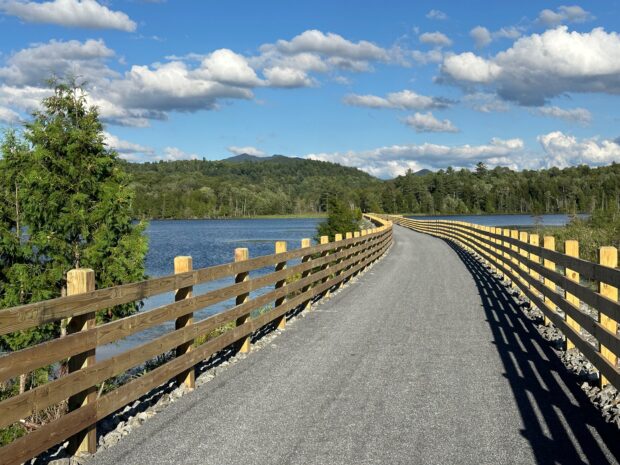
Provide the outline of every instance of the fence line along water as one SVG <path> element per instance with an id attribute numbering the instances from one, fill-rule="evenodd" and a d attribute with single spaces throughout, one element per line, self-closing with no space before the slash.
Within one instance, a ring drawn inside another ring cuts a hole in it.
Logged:
<path id="1" fill-rule="evenodd" d="M 528 232 L 456 221 L 430 220 L 417 220 L 394 216 L 381 216 L 409 229 L 446 239 L 465 249 L 482 257 L 495 272 L 510 280 L 513 286 L 543 312 L 546 324 L 551 322 L 566 336 L 566 349 L 577 348 L 598 371 L 601 386 L 612 384 L 616 389 L 620 388 L 620 371 L 617 363 L 620 353 L 620 339 L 618 335 L 618 323 L 620 319 L 620 304 L 618 300 L 618 289 L 620 285 L 620 271 L 618 267 L 618 250 L 614 247 L 601 247 L 599 251 L 599 263 L 590 262 L 579 258 L 579 242 L 568 239 L 564 245 L 564 253 L 557 252 L 554 236 L 545 236 L 541 247 L 539 235 Z"/>
<path id="2" fill-rule="evenodd" d="M 312 300 L 324 295 L 361 271 L 384 254 L 392 243 L 392 223 L 377 216 L 367 215 L 377 228 L 339 234 L 332 243 L 325 235 L 317 246 L 310 246 L 310 239 L 302 240 L 301 248 L 287 251 L 285 242 L 276 242 L 274 254 L 250 258 L 247 249 L 235 249 L 235 262 L 193 270 L 191 257 L 176 257 L 174 275 L 99 290 L 95 290 L 94 270 L 85 269 L 72 270 L 67 274 L 68 293 L 66 297 L 0 310 L 0 334 L 7 334 L 69 319 L 67 335 L 0 357 L 0 381 L 4 382 L 54 363 L 66 363 L 69 373 L 0 402 L 0 430 L 44 410 L 67 403 L 67 413 L 0 448 L 0 464 L 19 464 L 69 439 L 71 452 L 96 452 L 96 423 L 173 378 L 190 388 L 194 388 L 194 367 L 217 352 L 230 347 L 242 352 L 249 351 L 251 334 L 273 322 L 283 329 L 287 313 L 308 307 Z M 104 324 L 96 325 L 95 312 L 172 291 L 176 293 L 173 303 Z M 175 322 L 175 329 L 152 340 L 102 361 L 96 361 L 96 348 L 171 320 Z M 103 393 L 103 384 L 110 379 L 172 350 L 175 356 L 165 363 L 107 393 Z M 235 298 L 235 306 L 198 321 L 193 321 L 193 313 L 203 308 Z M 193 295 L 193 286 L 227 277 L 234 277 L 234 283 L 199 295 Z M 273 266 L 275 271 L 250 279 L 250 271 Z M 274 288 L 252 299 L 250 293 L 269 286 Z M 225 326 L 227 330 L 212 338 L 204 337 Z M 287 268 L 287 262 L 301 258 L 298 264 Z M 252 314 L 262 308 L 263 313 Z"/>

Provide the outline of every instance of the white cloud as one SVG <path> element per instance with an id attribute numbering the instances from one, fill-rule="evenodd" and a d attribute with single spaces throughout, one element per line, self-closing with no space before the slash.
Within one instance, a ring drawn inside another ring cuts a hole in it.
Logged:
<path id="1" fill-rule="evenodd" d="M 261 157 L 266 155 L 266 153 L 259 149 L 255 147 L 251 146 L 230 146 L 226 148 L 230 152 L 235 155 L 247 154 L 249 155 Z"/>
<path id="2" fill-rule="evenodd" d="M 583 108 L 563 109 L 556 106 L 545 106 L 537 109 L 535 112 L 543 116 L 553 117 L 583 124 L 589 124 L 592 120 L 592 116 L 589 110 Z"/>
<path id="3" fill-rule="evenodd" d="M 198 154 L 188 153 L 176 147 L 164 147 L 164 154 L 156 157 L 157 160 L 175 161 L 176 160 L 195 160 L 199 158 Z"/>
<path id="4" fill-rule="evenodd" d="M 308 30 L 288 40 L 279 40 L 275 43 L 264 44 L 259 48 L 260 55 L 248 58 L 248 63 L 255 69 L 262 69 L 267 80 L 267 84 L 276 87 L 291 87 L 312 86 L 317 83 L 308 73 L 325 73 L 336 70 L 355 72 L 363 72 L 372 71 L 372 62 L 397 62 L 399 58 L 396 51 L 388 51 L 368 41 L 363 40 L 356 42 L 351 41 L 337 34 L 315 30 Z"/>
<path id="5" fill-rule="evenodd" d="M 492 42 L 492 37 L 490 31 L 486 28 L 482 26 L 477 26 L 470 31 L 470 36 L 474 41 L 476 48 L 482 48 L 486 46 Z"/>
<path id="6" fill-rule="evenodd" d="M 349 105 L 373 108 L 390 108 L 408 110 L 423 110 L 437 108 L 446 108 L 451 102 L 445 99 L 421 95 L 409 90 L 404 90 L 399 92 L 389 93 L 385 98 L 373 95 L 366 95 L 350 94 L 344 97 L 343 102 Z"/>
<path id="7" fill-rule="evenodd" d="M 432 9 L 426 14 L 426 18 L 431 19 L 441 20 L 445 20 L 449 18 L 448 17 L 447 14 L 442 11 L 436 9 Z"/>
<path id="8" fill-rule="evenodd" d="M 52 40 L 46 43 L 34 44 L 9 56 L 4 67 L 0 68 L 0 79 L 11 85 L 22 85 L 40 86 L 53 75 L 61 77 L 72 75 L 80 79 L 85 80 L 92 84 L 100 81 L 104 78 L 117 76 L 117 73 L 107 67 L 106 61 L 115 55 L 114 51 L 107 47 L 103 41 L 90 39 L 82 43 L 76 40 L 64 41 Z"/>
<path id="9" fill-rule="evenodd" d="M 439 63 L 443 61 L 444 57 L 444 53 L 439 48 L 435 48 L 427 51 L 414 50 L 407 53 L 407 55 L 413 59 L 416 63 L 424 65 L 430 63 Z"/>
<path id="10" fill-rule="evenodd" d="M 592 165 L 596 166 L 609 164 L 613 162 L 620 162 L 620 145 L 616 142 L 612 140 L 601 140 L 597 138 L 582 139 L 580 140 L 573 136 L 558 131 L 539 136 L 538 140 L 547 156 L 545 162 L 548 167 L 552 166 L 563 167 L 582 164 Z"/>
<path id="11" fill-rule="evenodd" d="M 550 98 L 569 92 L 592 92 L 614 94 L 620 94 L 620 36 L 614 32 L 608 33 L 600 27 L 584 33 L 570 32 L 565 25 L 542 33 L 520 38 L 508 49 L 487 60 L 470 52 L 446 57 L 441 68 L 444 80 L 457 82 L 469 86 L 479 84 L 485 84 L 495 89 L 502 98 L 524 105 L 541 106 Z"/>
<path id="12" fill-rule="evenodd" d="M 15 123 L 19 121 L 20 117 L 18 113 L 9 108 L 0 107 L 0 122 L 7 123 Z"/>
<path id="13" fill-rule="evenodd" d="M 254 70 L 250 67 L 246 58 L 228 49 L 219 49 L 210 54 L 202 60 L 201 66 L 196 72 L 197 76 L 233 86 L 250 87 L 261 85 L 261 81 L 257 76 Z"/>
<path id="14" fill-rule="evenodd" d="M 443 73 L 458 81 L 466 81 L 472 83 L 487 83 L 491 82 L 497 78 L 503 69 L 495 63 L 478 56 L 469 51 L 461 54 L 449 56 L 445 58 L 442 67 Z"/>
<path id="15" fill-rule="evenodd" d="M 118 152 L 120 157 L 129 161 L 143 161 L 143 156 L 151 156 L 155 153 L 152 148 L 121 139 L 114 135 L 104 131 L 104 142 L 109 148 Z"/>
<path id="16" fill-rule="evenodd" d="M 593 15 L 578 5 L 574 5 L 572 6 L 560 6 L 555 11 L 548 9 L 543 9 L 540 13 L 537 20 L 540 24 L 547 26 L 555 26 L 566 23 L 581 23 L 595 19 Z"/>
<path id="17" fill-rule="evenodd" d="M 425 143 L 385 146 L 369 150 L 326 153 L 315 153 L 307 155 L 307 158 L 325 161 L 335 162 L 348 166 L 356 167 L 377 176 L 385 178 L 392 177 L 403 174 L 410 168 L 414 171 L 424 168 L 444 168 L 451 166 L 458 168 L 473 168 L 478 161 L 483 161 L 490 166 L 508 166 L 516 169 L 522 164 L 524 144 L 521 139 L 510 139 L 506 140 L 494 138 L 488 144 L 451 146 Z"/>
<path id="18" fill-rule="evenodd" d="M 382 48 L 370 42 L 363 40 L 356 43 L 350 41 L 335 33 L 324 33 L 318 30 L 308 30 L 288 41 L 284 40 L 278 40 L 274 46 L 282 53 L 293 55 L 301 53 L 318 53 L 322 55 L 340 57 L 355 60 L 388 60 L 388 53 Z M 268 49 L 272 46 L 264 46 L 260 49 Z"/>
<path id="19" fill-rule="evenodd" d="M 16 16 L 27 22 L 54 24 L 62 26 L 101 29 L 116 29 L 131 32 L 136 31 L 136 23 L 129 18 L 124 12 L 114 11 L 94 0 L 54 0 L 40 3 L 20 0 L 0 0 L 0 11 L 8 15 Z"/>
<path id="20" fill-rule="evenodd" d="M 513 40 L 519 38 L 521 35 L 521 29 L 513 26 L 509 27 L 504 27 L 496 31 L 492 32 L 484 26 L 477 26 L 471 30 L 469 34 L 474 41 L 476 48 L 483 48 L 489 45 L 494 40 L 504 38 Z"/>
<path id="21" fill-rule="evenodd" d="M 295 68 L 277 66 L 272 68 L 268 68 L 263 71 L 269 85 L 273 87 L 289 88 L 304 87 L 309 87 L 315 85 L 315 81 L 303 71 Z"/>
<path id="22" fill-rule="evenodd" d="M 434 132 L 441 132 L 454 133 L 460 131 L 449 119 L 439 120 L 430 112 L 426 113 L 417 113 L 409 116 L 403 120 L 405 124 L 413 128 L 417 133 Z"/>
<path id="23" fill-rule="evenodd" d="M 430 32 L 424 33 L 419 36 L 419 40 L 423 43 L 433 45 L 439 47 L 446 47 L 452 45 L 452 40 L 450 39 L 444 34 L 440 32 L 436 31 L 437 32 Z"/>

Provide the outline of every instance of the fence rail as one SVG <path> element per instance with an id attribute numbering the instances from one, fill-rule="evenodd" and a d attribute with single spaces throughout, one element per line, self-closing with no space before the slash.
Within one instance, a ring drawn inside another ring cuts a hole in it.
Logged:
<path id="1" fill-rule="evenodd" d="M 287 312 L 306 307 L 315 298 L 338 286 L 379 258 L 393 242 L 391 221 L 367 214 L 377 228 L 339 235 L 333 243 L 323 236 L 319 245 L 310 246 L 310 239 L 303 239 L 301 249 L 286 251 L 286 243 L 277 242 L 274 255 L 249 258 L 247 249 L 235 249 L 235 262 L 192 271 L 191 257 L 176 257 L 174 275 L 98 290 L 94 290 L 94 272 L 90 270 L 72 270 L 68 275 L 68 296 L 51 300 L 0 310 L 0 336 L 69 318 L 67 335 L 0 357 L 0 381 L 4 382 L 57 362 L 66 362 L 70 373 L 0 402 L 0 430 L 47 408 L 68 401 L 69 409 L 67 413 L 0 448 L 0 464 L 19 464 L 69 439 L 72 451 L 94 452 L 96 448 L 96 423 L 157 387 L 175 378 L 190 388 L 194 386 L 194 366 L 231 345 L 241 352 L 249 350 L 250 335 L 273 321 L 282 329 Z M 101 325 L 95 325 L 95 312 L 168 292 L 175 292 L 175 302 Z M 175 321 L 175 329 L 105 360 L 96 361 L 96 348 L 169 321 Z M 175 350 L 175 358 L 103 395 L 98 391 L 102 383 L 155 357 Z M 198 321 L 193 320 L 193 312 L 235 298 L 234 306 Z M 233 278 L 233 283 L 199 295 L 193 295 L 193 286 L 223 278 Z M 200 345 L 193 342 L 231 322 L 235 326 Z M 249 272 L 273 266 L 274 272 L 250 278 Z M 249 293 L 273 285 L 267 293 L 251 298 Z M 256 317 L 250 317 L 252 311 L 266 307 L 270 308 Z M 297 259 L 300 263 L 290 266 L 286 263 Z"/>
<path id="2" fill-rule="evenodd" d="M 601 385 L 610 384 L 620 389 L 620 371 L 618 365 L 620 354 L 620 339 L 618 335 L 618 323 L 620 319 L 620 304 L 618 300 L 618 289 L 620 285 L 620 270 L 618 266 L 618 250 L 613 247 L 602 247 L 599 252 L 599 263 L 594 263 L 578 258 L 578 241 L 566 241 L 564 254 L 555 250 L 555 242 L 552 236 L 545 237 L 543 246 L 539 246 L 540 236 L 522 231 L 484 226 L 458 221 L 428 220 L 416 220 L 395 216 L 382 216 L 402 226 L 420 232 L 447 239 L 485 259 L 492 268 L 511 281 L 515 287 L 543 312 L 546 322 L 551 322 L 566 336 L 567 348 L 576 347 L 592 364 L 598 371 Z"/>

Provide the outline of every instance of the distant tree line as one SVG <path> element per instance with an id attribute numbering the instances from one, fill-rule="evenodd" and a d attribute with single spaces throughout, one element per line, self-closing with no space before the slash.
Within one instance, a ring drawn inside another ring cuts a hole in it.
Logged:
<path id="1" fill-rule="evenodd" d="M 474 170 L 450 168 L 419 174 L 410 171 L 392 180 L 382 181 L 356 169 L 325 162 L 283 157 L 275 157 L 263 162 L 234 162 L 196 160 L 137 164 L 127 163 L 126 170 L 132 174 L 135 192 L 134 215 L 139 218 L 198 218 L 231 217 L 278 214 L 304 214 L 329 212 L 330 197 L 336 197 L 349 205 L 351 209 L 392 213 L 451 214 L 504 213 L 560 213 L 591 212 L 598 209 L 620 208 L 620 164 L 593 168 L 584 165 L 572 168 L 516 171 L 503 167 L 489 169 L 480 162 Z"/>

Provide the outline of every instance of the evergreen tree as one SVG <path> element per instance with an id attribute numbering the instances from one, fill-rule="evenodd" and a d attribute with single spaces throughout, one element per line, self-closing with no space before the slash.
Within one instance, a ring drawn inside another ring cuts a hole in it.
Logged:
<path id="1" fill-rule="evenodd" d="M 329 236 L 330 240 L 334 240 L 335 234 L 339 233 L 344 235 L 347 232 L 352 232 L 359 229 L 359 224 L 362 216 L 360 208 L 352 208 L 343 201 L 337 195 L 330 195 L 328 202 L 328 218 L 323 222 L 318 225 L 317 230 L 318 236 Z"/>
<path id="2" fill-rule="evenodd" d="M 97 288 L 101 288 L 144 279 L 144 260 L 147 248 L 146 237 L 142 234 L 145 224 L 135 224 L 131 217 L 133 192 L 116 152 L 108 149 L 104 143 L 103 130 L 96 108 L 87 106 L 83 89 L 72 83 L 54 83 L 54 93 L 42 102 L 42 109 L 34 113 L 32 121 L 26 124 L 22 140 L 13 132 L 6 134 L 0 162 L 0 195 L 3 201 L 0 211 L 0 309 L 64 295 L 66 287 L 66 274 L 71 268 L 94 268 Z M 58 333 L 58 325 L 46 325 L 46 327 L 0 337 L 0 348 L 13 351 Z M 129 315 L 137 310 L 137 305 L 131 304 L 100 312 L 97 316 L 100 321 Z"/>

